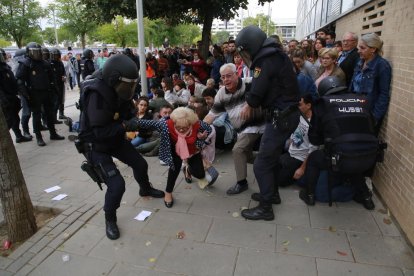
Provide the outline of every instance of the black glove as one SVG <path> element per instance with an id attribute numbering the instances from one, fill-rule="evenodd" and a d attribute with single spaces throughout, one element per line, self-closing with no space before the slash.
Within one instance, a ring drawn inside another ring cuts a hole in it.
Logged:
<path id="1" fill-rule="evenodd" d="M 138 126 L 138 120 L 140 119 L 136 118 L 131 118 L 133 119 L 123 121 L 123 123 L 122 123 L 125 129 L 125 131 L 137 131 L 139 127 Z"/>

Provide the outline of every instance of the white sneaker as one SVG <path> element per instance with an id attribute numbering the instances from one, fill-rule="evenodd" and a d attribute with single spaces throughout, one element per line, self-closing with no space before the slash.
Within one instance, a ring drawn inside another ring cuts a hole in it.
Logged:
<path id="1" fill-rule="evenodd" d="M 164 162 L 165 161 L 160 160 L 160 165 L 165 166 L 168 164 Z"/>

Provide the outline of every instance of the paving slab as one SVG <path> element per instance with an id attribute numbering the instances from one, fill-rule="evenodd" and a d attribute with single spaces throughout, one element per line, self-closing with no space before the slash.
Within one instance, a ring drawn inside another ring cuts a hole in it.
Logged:
<path id="1" fill-rule="evenodd" d="M 341 231 L 332 232 L 328 230 L 317 229 L 298 227 L 277 226 L 277 236 L 276 251 L 283 253 L 314 257 L 350 261 L 354 261 L 345 232 Z"/>
<path id="2" fill-rule="evenodd" d="M 114 266 L 115 262 L 111 260 L 104 260 L 86 256 L 80 256 L 61 251 L 56 251 L 51 255 L 42 263 L 33 270 L 29 275 L 34 276 L 56 275 L 63 276 L 80 276 L 103 275 L 107 275 Z M 62 258 L 65 255 L 69 255 L 69 261 L 64 262 Z"/>
<path id="3" fill-rule="evenodd" d="M 291 204 L 286 204 L 285 203 L 278 205 L 273 205 L 275 216 L 275 223 L 279 225 L 295 226 L 310 227 L 309 210 L 307 206 L 297 205 L 299 206 L 294 206 Z"/>
<path id="4" fill-rule="evenodd" d="M 348 231 L 365 232 L 376 234 L 381 234 L 378 226 L 370 212 L 361 212 L 360 210 L 351 208 L 342 208 L 330 207 L 314 206 L 314 208 L 309 208 L 310 219 L 312 227 L 315 228 L 327 229 L 331 226 L 335 227 L 336 229 Z"/>
<path id="5" fill-rule="evenodd" d="M 111 261 L 122 262 L 134 265 L 148 267 L 154 267 L 154 259 L 157 259 L 165 247 L 168 241 L 168 238 L 139 233 L 134 234 L 136 235 L 122 235 L 118 240 L 114 241 L 104 238 L 95 246 L 89 254 L 89 256 Z"/>
<path id="6" fill-rule="evenodd" d="M 125 264 L 117 264 L 114 269 L 113 269 L 109 275 L 110 276 L 121 276 L 119 275 L 126 276 L 165 276 L 178 275 L 178 274 L 160 271 L 152 269 L 140 268 L 129 266 Z"/>
<path id="7" fill-rule="evenodd" d="M 76 234 L 58 248 L 61 250 L 64 250 L 65 252 L 74 253 L 74 254 L 86 256 L 99 241 L 104 237 L 106 237 L 105 232 L 105 227 L 98 226 L 91 224 L 85 224 Z"/>
<path id="8" fill-rule="evenodd" d="M 171 240 L 156 262 L 156 269 L 167 271 L 179 274 L 203 276 L 217 276 L 232 275 L 236 260 L 237 252 L 236 248 L 226 246 L 201 243 L 185 240 Z"/>
<path id="9" fill-rule="evenodd" d="M 315 260 L 314 258 L 281 254 L 282 253 L 266 252 L 248 249 L 240 249 L 235 270 L 234 276 L 261 276 L 276 275 L 299 276 L 316 276 L 317 274 Z"/>
<path id="10" fill-rule="evenodd" d="M 331 260 L 321 259 L 316 259 L 318 274 L 318 276 L 333 276 L 331 275 L 340 276 L 399 276 L 403 276 L 402 271 L 398 268 L 393 267 L 379 266 L 347 262 Z"/>
<path id="11" fill-rule="evenodd" d="M 189 213 L 208 216 L 226 218 L 230 218 L 241 220 L 241 216 L 234 218 L 232 213 L 236 212 L 240 213 L 242 207 L 247 207 L 249 203 L 249 200 L 243 199 L 230 198 L 230 197 L 225 198 L 218 196 L 212 196 L 206 193 L 195 197 L 192 205 L 189 210 Z"/>
<path id="12" fill-rule="evenodd" d="M 349 233 L 348 235 L 355 258 L 356 262 L 363 263 L 393 266 L 410 269 L 414 269 L 414 258 L 413 254 L 404 242 L 400 238 L 375 235 L 367 233 Z"/>
<path id="13" fill-rule="evenodd" d="M 216 218 L 215 217 L 213 223 L 206 240 L 206 243 L 223 244 L 238 247 L 243 247 L 263 250 L 274 251 L 274 247 L 276 239 L 276 226 L 272 224 L 260 223 L 249 221 L 235 220 Z"/>
<path id="14" fill-rule="evenodd" d="M 401 234 L 396 225 L 394 219 L 390 217 L 386 212 L 386 214 L 382 213 L 386 211 L 382 210 L 381 211 L 381 212 L 377 210 L 377 211 L 371 213 L 379 227 L 382 234 L 382 235 L 386 236 L 390 236 L 401 237 Z"/>
<path id="15" fill-rule="evenodd" d="M 414 276 L 414 270 L 407 270 L 403 269 L 404 276 Z"/>
<path id="16" fill-rule="evenodd" d="M 177 234 L 180 232 L 183 232 L 186 240 L 203 241 L 205 240 L 213 219 L 210 217 L 193 215 L 191 214 L 174 213 L 163 211 L 159 211 L 152 216 L 148 222 L 143 228 L 141 232 L 158 236 L 163 236 L 171 238 L 177 238 Z"/>

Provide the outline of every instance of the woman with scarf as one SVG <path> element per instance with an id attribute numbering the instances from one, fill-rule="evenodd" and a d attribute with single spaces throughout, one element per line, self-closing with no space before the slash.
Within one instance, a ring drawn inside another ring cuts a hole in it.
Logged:
<path id="1" fill-rule="evenodd" d="M 158 158 L 169 165 L 169 170 L 164 201 L 166 208 L 171 208 L 174 203 L 172 193 L 183 162 L 186 164 L 183 168 L 186 180 L 193 176 L 199 179 L 199 186 L 202 189 L 213 184 L 213 181 L 208 182 L 205 177 L 206 176 L 201 153 L 202 148 L 205 143 L 205 139 L 209 136 L 212 131 L 211 127 L 202 121 L 200 121 L 194 111 L 189 108 L 183 107 L 179 107 L 172 112 L 169 119 L 157 121 L 147 120 L 136 120 L 133 127 L 157 129 L 160 133 L 161 140 Z"/>

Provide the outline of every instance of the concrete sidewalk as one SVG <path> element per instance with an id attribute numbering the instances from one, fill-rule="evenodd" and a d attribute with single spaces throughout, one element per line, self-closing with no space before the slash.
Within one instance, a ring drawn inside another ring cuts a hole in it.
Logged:
<path id="1" fill-rule="evenodd" d="M 140 198 L 138 194 L 139 187 L 132 176 L 132 170 L 118 161 L 119 168 L 128 185 L 118 212 L 118 223 L 122 237 L 114 242 L 106 238 L 102 208 L 104 195 L 80 168 L 83 157 L 77 153 L 73 144 L 68 141 L 48 141 L 49 133 L 43 132 L 47 147 L 38 147 L 35 141 L 16 145 L 22 170 L 34 205 L 63 210 L 60 214 L 41 229 L 7 258 L 0 257 L 0 275 L 86 275 L 197 275 L 216 276 L 239 275 L 304 275 L 308 276 L 353 275 L 414 275 L 414 256 L 380 202 L 375 198 L 376 207 L 375 211 L 368 211 L 354 202 L 334 204 L 332 208 L 323 203 L 309 208 L 298 198 L 298 189 L 294 187 L 281 189 L 282 204 L 274 206 L 276 220 L 268 222 L 245 221 L 240 215 L 240 209 L 256 205 L 250 199 L 251 192 L 259 191 L 250 165 L 248 174 L 249 190 L 237 196 L 228 197 L 225 192 L 235 181 L 232 159 L 229 152 L 217 156 L 215 165 L 221 174 L 214 186 L 204 191 L 200 190 L 196 183 L 187 184 L 180 175 L 174 192 L 175 204 L 170 210 L 165 207 L 162 199 Z M 157 158 L 148 158 L 150 179 L 156 188 L 165 189 L 168 167 L 161 166 Z M 78 98 L 78 91 L 67 91 L 66 114 L 76 120 L 78 113 L 73 104 Z M 150 210 L 152 214 L 145 222 L 139 222 L 133 218 L 143 210 Z M 47 194 L 42 190 L 58 184 L 63 189 Z M 63 192 L 69 196 L 61 201 L 51 201 L 53 197 Z M 68 128 L 63 125 L 57 125 L 58 133 L 67 136 Z"/>

